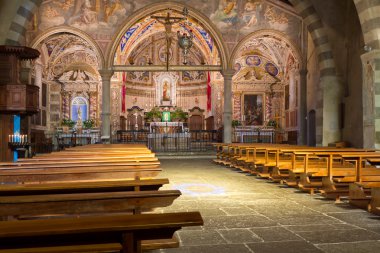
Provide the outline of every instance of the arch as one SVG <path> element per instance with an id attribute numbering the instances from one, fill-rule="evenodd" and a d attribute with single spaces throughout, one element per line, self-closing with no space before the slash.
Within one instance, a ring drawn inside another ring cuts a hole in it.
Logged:
<path id="1" fill-rule="evenodd" d="M 26 36 L 24 35 L 26 31 L 25 27 L 28 21 L 30 21 L 33 17 L 33 15 L 37 8 L 42 4 L 42 0 L 24 0 L 19 6 L 12 21 L 10 25 L 8 34 L 5 41 L 5 44 L 12 45 L 21 45 L 20 41 Z M 13 3 L 13 1 L 7 1 L 8 3 L 11 2 Z"/>
<path id="2" fill-rule="evenodd" d="M 325 77 L 330 76 L 336 77 L 336 71 L 335 62 L 330 41 L 328 37 L 326 29 L 323 24 L 311 1 L 309 0 L 288 0 L 291 2 L 295 9 L 303 19 L 311 36 L 313 40 L 314 45 L 318 53 L 318 57 L 320 73 L 321 77 Z M 338 86 L 342 86 L 339 83 Z"/>
<path id="3" fill-rule="evenodd" d="M 291 41 L 291 40 L 288 36 L 283 33 L 278 31 L 265 29 L 261 30 L 255 31 L 245 36 L 234 48 L 229 59 L 228 67 L 232 69 L 238 53 L 241 48 L 251 39 L 255 37 L 258 37 L 267 35 L 271 35 L 284 41 L 287 43 L 295 54 L 300 63 L 300 68 L 304 67 L 304 62 L 302 57 L 301 56 L 301 52 L 299 48 L 295 46 L 295 43 Z"/>
<path id="4" fill-rule="evenodd" d="M 63 33 L 67 33 L 75 35 L 85 40 L 94 50 L 99 60 L 99 66 L 102 70 L 103 69 L 105 65 L 105 59 L 102 51 L 96 41 L 90 36 L 86 33 L 76 28 L 65 26 L 61 26 L 57 27 L 53 27 L 46 30 L 46 31 L 42 33 L 31 42 L 30 47 L 35 48 L 45 39 L 56 34 Z"/>
<path id="5" fill-rule="evenodd" d="M 181 3 L 173 2 L 160 2 L 145 6 L 127 19 L 124 24 L 115 35 L 112 41 L 114 41 L 108 49 L 106 55 L 107 55 L 105 68 L 109 69 L 113 68 L 114 56 L 121 40 L 126 31 L 137 22 L 141 19 L 152 14 L 152 13 L 170 8 L 170 9 L 175 10 L 181 12 L 184 7 L 188 8 L 190 15 L 199 21 L 205 29 L 209 32 L 216 43 L 219 53 L 221 61 L 222 69 L 227 69 L 228 65 L 228 58 L 229 52 L 223 40 L 222 36 L 220 32 L 214 25 L 210 19 L 195 9 L 187 5 Z"/>
<path id="6" fill-rule="evenodd" d="M 368 48 L 375 49 L 380 49 L 380 26 L 378 22 L 380 18 L 380 5 L 379 1 L 358 0 L 354 0 L 354 2 L 360 21 L 365 43 Z"/>

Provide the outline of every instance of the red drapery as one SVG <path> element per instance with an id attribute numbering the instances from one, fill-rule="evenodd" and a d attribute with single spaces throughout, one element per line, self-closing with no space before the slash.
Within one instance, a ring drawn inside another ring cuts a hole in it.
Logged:
<path id="1" fill-rule="evenodd" d="M 122 74 L 122 109 L 121 107 L 123 114 L 126 110 L 125 102 L 126 88 L 126 75 L 124 71 Z"/>
<path id="2" fill-rule="evenodd" d="M 210 72 L 208 72 L 207 79 L 207 111 L 211 111 L 211 87 L 210 76 Z"/>

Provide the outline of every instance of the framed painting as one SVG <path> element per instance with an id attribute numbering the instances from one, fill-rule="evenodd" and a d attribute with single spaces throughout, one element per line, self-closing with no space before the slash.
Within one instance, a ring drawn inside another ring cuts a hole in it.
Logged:
<path id="1" fill-rule="evenodd" d="M 165 111 L 163 112 L 162 113 L 162 122 L 170 122 L 171 120 L 171 113 L 169 111 Z"/>
<path id="2" fill-rule="evenodd" d="M 243 118 L 245 122 L 245 125 L 258 126 L 260 126 L 264 124 L 264 94 L 243 94 L 242 107 L 242 112 Z"/>

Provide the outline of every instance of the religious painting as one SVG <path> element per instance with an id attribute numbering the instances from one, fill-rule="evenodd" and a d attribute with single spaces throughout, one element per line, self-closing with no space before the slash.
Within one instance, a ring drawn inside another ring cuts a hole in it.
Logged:
<path id="1" fill-rule="evenodd" d="M 272 76 L 277 76 L 279 72 L 278 68 L 272 63 L 268 62 L 265 66 L 265 68 L 266 72 Z"/>
<path id="2" fill-rule="evenodd" d="M 176 104 L 176 85 L 179 78 L 178 74 L 174 72 L 161 72 L 161 73 L 153 75 L 153 78 L 156 84 L 156 103 L 157 105 L 166 106 L 175 106 Z"/>
<path id="3" fill-rule="evenodd" d="M 170 101 L 170 84 L 166 79 L 163 83 L 162 90 L 162 101 Z"/>
<path id="4" fill-rule="evenodd" d="M 237 62 L 234 64 L 234 66 L 235 74 L 240 71 L 241 67 L 241 64 Z"/>
<path id="5" fill-rule="evenodd" d="M 242 16 L 242 22 L 244 26 L 243 25 L 242 29 L 249 29 L 253 26 L 257 24 L 262 4 L 261 0 L 257 0 L 255 1 L 248 1 L 245 3 L 243 12 L 241 18 Z"/>
<path id="6" fill-rule="evenodd" d="M 171 120 L 171 115 L 169 111 L 165 111 L 163 112 L 162 113 L 162 122 L 170 122 Z"/>
<path id="7" fill-rule="evenodd" d="M 244 94 L 243 97 L 243 110 L 242 114 L 244 115 L 243 120 L 244 120 L 246 125 L 260 126 L 263 125 L 264 121 L 264 107 L 263 109 L 264 102 L 264 98 L 263 94 Z"/>
<path id="8" fill-rule="evenodd" d="M 259 66 L 261 64 L 261 60 L 259 56 L 255 55 L 251 55 L 253 56 L 248 56 L 246 59 L 246 64 L 249 66 Z"/>
<path id="9" fill-rule="evenodd" d="M 219 3 L 218 9 L 212 14 L 211 14 L 210 18 L 216 25 L 219 29 L 223 29 L 230 28 L 234 26 L 238 23 L 237 2 L 236 0 L 221 0 Z"/>
<path id="10" fill-rule="evenodd" d="M 88 104 L 86 99 L 82 97 L 76 97 L 72 100 L 71 111 L 71 119 L 74 121 L 78 122 L 82 122 L 88 119 L 88 108 L 87 104 Z"/>

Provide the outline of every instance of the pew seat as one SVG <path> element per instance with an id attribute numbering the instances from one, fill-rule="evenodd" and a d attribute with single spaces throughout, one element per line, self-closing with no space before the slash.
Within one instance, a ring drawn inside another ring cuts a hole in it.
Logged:
<path id="1" fill-rule="evenodd" d="M 0 223 L 0 253 L 11 252 L 7 250 L 42 248 L 53 250 L 55 248 L 82 245 L 88 245 L 88 247 L 95 245 L 110 245 L 117 249 L 119 243 L 122 247 L 121 252 L 128 253 L 142 253 L 142 240 L 172 239 L 174 232 L 185 226 L 198 226 L 204 224 L 199 212 L 190 212 L 186 213 L 145 214 L 137 215 L 125 215 L 95 216 L 74 218 L 72 217 L 68 218 L 41 220 L 1 221 Z M 12 253 L 31 252 L 29 251 L 16 251 Z"/>
<path id="2" fill-rule="evenodd" d="M 158 191 L 119 192 L 74 193 L 66 194 L 24 195 L 26 196 L 0 196 L 0 217 L 34 216 L 51 215 L 72 215 L 98 213 L 125 212 L 135 212 L 148 211 L 158 207 L 166 207 L 172 204 L 174 200 L 180 196 L 181 192 L 177 190 L 162 190 Z"/>

